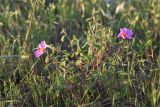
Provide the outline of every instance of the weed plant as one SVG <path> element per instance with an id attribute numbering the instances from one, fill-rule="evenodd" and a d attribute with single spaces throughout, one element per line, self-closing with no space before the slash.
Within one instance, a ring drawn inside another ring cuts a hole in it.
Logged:
<path id="1" fill-rule="evenodd" d="M 107 0 L 0 0 L 0 106 L 43 106 L 58 107 L 71 106 L 86 107 L 90 106 L 97 107 L 105 106 L 148 107 L 156 107 L 160 106 L 160 7 L 160 0 L 114 0 L 111 2 L 107 2 Z M 126 40 L 118 38 L 119 29 L 124 27 L 131 29 L 133 33 L 133 40 Z M 34 52 L 37 46 L 41 41 L 45 41 L 51 48 L 46 49 L 43 55 L 35 59 Z"/>

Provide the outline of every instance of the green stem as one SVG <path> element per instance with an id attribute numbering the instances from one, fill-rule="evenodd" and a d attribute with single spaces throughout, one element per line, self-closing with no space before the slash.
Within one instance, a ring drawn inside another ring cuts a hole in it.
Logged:
<path id="1" fill-rule="evenodd" d="M 23 58 L 24 59 L 29 57 L 30 56 L 20 55 L 4 55 L 0 56 L 0 58 Z"/>

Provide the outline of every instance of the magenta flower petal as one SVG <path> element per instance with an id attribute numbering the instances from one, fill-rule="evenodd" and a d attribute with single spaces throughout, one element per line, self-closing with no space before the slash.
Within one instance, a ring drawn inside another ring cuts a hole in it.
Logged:
<path id="1" fill-rule="evenodd" d="M 132 35 L 133 37 L 133 32 L 129 29 L 125 28 L 121 28 L 120 31 L 119 35 L 118 33 L 118 38 L 128 39 L 132 39 L 133 38 Z"/>
<path id="2" fill-rule="evenodd" d="M 133 32 L 131 30 L 127 30 L 127 33 L 126 31 L 127 37 L 126 35 L 127 39 L 132 39 Z"/>
<path id="3" fill-rule="evenodd" d="M 34 53 L 35 57 L 37 58 L 41 56 L 44 52 L 39 50 L 38 48 Z"/>
<path id="4" fill-rule="evenodd" d="M 44 50 L 49 46 L 44 42 L 46 41 L 42 41 L 38 46 L 38 50 L 39 48 L 43 48 Z"/>

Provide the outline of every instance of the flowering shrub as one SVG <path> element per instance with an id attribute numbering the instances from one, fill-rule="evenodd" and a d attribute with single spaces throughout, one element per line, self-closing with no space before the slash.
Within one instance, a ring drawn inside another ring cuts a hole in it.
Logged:
<path id="1" fill-rule="evenodd" d="M 2 0 L 0 3 L 0 92 L 1 106 L 40 106 L 68 107 L 77 106 L 82 107 L 91 106 L 95 107 L 108 106 L 151 107 L 155 107 L 160 105 L 160 73 L 159 54 L 160 44 L 159 40 L 160 24 L 160 14 L 159 9 L 160 5 L 159 0 L 76 0 L 28 0 L 26 3 L 26 0 Z"/>

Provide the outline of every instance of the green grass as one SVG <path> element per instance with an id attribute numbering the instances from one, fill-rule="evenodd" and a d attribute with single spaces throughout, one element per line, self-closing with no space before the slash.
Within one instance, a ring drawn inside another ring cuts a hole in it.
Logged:
<path id="1" fill-rule="evenodd" d="M 160 106 L 160 7 L 160 0 L 147 0 L 143 1 L 139 0 L 118 0 L 112 4 L 107 4 L 102 0 L 55 0 L 55 3 L 48 4 L 43 0 L 0 0 L 0 106 L 61 106 L 71 106 L 86 107 L 91 106 L 95 107 L 100 106 L 114 106 L 147 107 L 149 106 L 156 107 Z M 44 54 L 40 58 L 36 59 L 34 56 L 34 52 L 38 44 L 44 40 L 54 49 L 48 48 Z M 124 40 L 116 38 L 121 27 L 130 28 L 134 34 L 132 40 Z"/>

